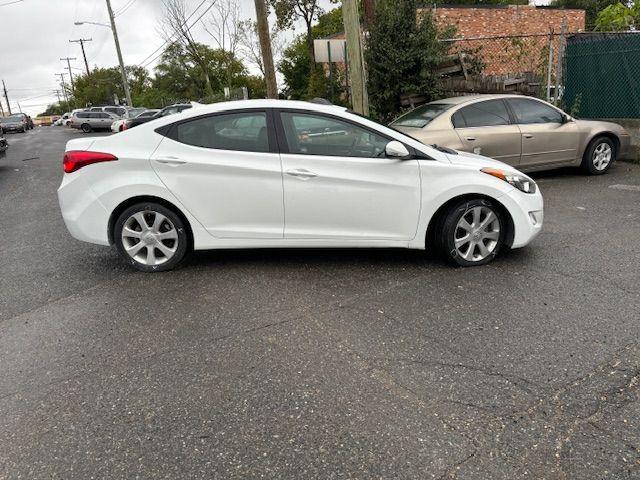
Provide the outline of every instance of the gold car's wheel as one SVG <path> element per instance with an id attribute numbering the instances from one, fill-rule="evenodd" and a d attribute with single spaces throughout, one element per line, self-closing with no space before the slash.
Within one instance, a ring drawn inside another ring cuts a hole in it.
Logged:
<path id="1" fill-rule="evenodd" d="M 615 159 L 616 153 L 616 147 L 613 141 L 607 137 L 598 137 L 591 142 L 585 152 L 582 164 L 582 168 L 587 172 L 594 175 L 604 174 L 608 170 Z"/>

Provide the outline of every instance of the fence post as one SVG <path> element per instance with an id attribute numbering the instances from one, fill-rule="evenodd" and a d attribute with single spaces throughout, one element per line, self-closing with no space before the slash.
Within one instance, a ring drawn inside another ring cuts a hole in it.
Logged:
<path id="1" fill-rule="evenodd" d="M 551 100 L 551 81 L 552 77 L 553 59 L 553 29 L 551 29 L 549 37 L 549 55 L 548 59 L 547 78 L 547 101 L 550 102 Z"/>
<path id="2" fill-rule="evenodd" d="M 563 68 L 565 45 L 565 37 L 567 25 L 566 18 L 564 18 L 561 25 L 561 29 L 558 44 L 557 60 L 556 73 L 556 84 L 554 94 L 554 102 L 557 106 L 558 101 L 560 97 L 559 94 L 564 74 Z"/>

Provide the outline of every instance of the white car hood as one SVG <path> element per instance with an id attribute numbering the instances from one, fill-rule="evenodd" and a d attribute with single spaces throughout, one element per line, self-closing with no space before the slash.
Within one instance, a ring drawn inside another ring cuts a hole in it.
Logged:
<path id="1" fill-rule="evenodd" d="M 476 167 L 479 169 L 486 167 L 497 168 L 504 170 L 518 172 L 514 167 L 507 164 L 491 158 L 468 152 L 456 151 L 458 154 L 447 154 L 447 157 L 452 164 L 472 167 Z"/>

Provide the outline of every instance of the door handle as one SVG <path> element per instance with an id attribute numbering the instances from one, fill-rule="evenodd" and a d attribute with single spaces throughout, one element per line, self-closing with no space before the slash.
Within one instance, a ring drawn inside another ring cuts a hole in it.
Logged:
<path id="1" fill-rule="evenodd" d="M 524 136 L 522 137 L 529 139 L 533 138 L 533 135 L 531 134 L 526 133 L 522 135 Z"/>
<path id="2" fill-rule="evenodd" d="M 465 138 L 467 139 L 465 140 L 470 141 L 475 141 L 476 139 L 476 137 L 469 136 Z"/>
<path id="3" fill-rule="evenodd" d="M 181 165 L 187 163 L 185 160 L 182 160 L 177 157 L 172 156 L 169 156 L 165 157 L 161 157 L 154 159 L 159 163 L 176 166 Z"/>
<path id="4" fill-rule="evenodd" d="M 319 176 L 316 173 L 309 171 L 305 169 L 295 169 L 293 170 L 287 170 L 285 173 L 288 175 L 300 178 L 304 180 L 305 180 Z"/>

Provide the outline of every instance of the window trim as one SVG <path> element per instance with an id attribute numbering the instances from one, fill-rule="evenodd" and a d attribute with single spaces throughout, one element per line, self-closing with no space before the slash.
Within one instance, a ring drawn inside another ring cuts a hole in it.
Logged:
<path id="1" fill-rule="evenodd" d="M 547 122 L 525 123 L 519 123 L 515 110 L 516 109 L 512 107 L 511 102 L 513 100 L 523 100 L 531 102 L 535 102 L 541 104 L 546 107 L 556 111 L 562 119 L 566 113 L 559 109 L 539 99 L 532 97 L 525 96 L 521 97 L 510 97 L 505 100 L 510 111 L 513 117 L 514 123 L 516 125 L 535 125 L 554 124 L 557 122 Z M 564 123 L 561 120 L 560 124 Z"/>
<path id="2" fill-rule="evenodd" d="M 510 107 L 507 101 L 509 99 L 499 98 L 490 99 L 480 100 L 475 102 L 462 105 L 455 111 L 451 114 L 450 118 L 450 122 L 454 130 L 465 129 L 473 129 L 493 127 L 501 127 L 508 126 L 517 125 L 516 119 L 514 113 Z M 508 123 L 503 125 L 488 125 L 471 127 L 467 125 L 467 121 L 462 111 L 466 108 L 483 103 L 495 101 L 502 102 L 504 106 L 509 117 Z M 453 121 L 453 117 L 456 113 L 460 113 L 465 125 L 464 127 L 456 127 Z"/>
<path id="3" fill-rule="evenodd" d="M 407 144 L 373 128 L 350 119 L 334 115 L 324 112 L 292 108 L 272 108 L 273 112 L 276 130 L 277 140 L 281 154 L 302 155 L 313 157 L 361 158 L 377 158 L 375 157 L 367 157 L 305 153 L 301 153 L 291 152 L 287 141 L 281 114 L 284 113 L 290 113 L 306 115 L 319 116 L 349 124 L 379 136 L 385 139 L 389 142 L 394 141 L 399 141 L 407 148 L 410 153 L 410 160 L 418 157 L 414 148 Z M 385 156 L 380 158 L 389 158 Z"/>
<path id="4" fill-rule="evenodd" d="M 221 151 L 233 151 L 249 153 L 279 153 L 274 126 L 273 116 L 269 108 L 246 108 L 244 109 L 235 109 L 209 113 L 178 120 L 178 121 L 156 128 L 154 131 L 159 134 L 179 143 L 193 147 Z M 201 119 L 226 115 L 242 114 L 245 113 L 264 113 L 266 116 L 266 122 L 268 142 L 268 151 L 264 152 L 257 152 L 249 150 L 228 150 L 216 148 L 202 147 L 181 142 L 177 138 L 177 127 L 182 124 Z"/>

